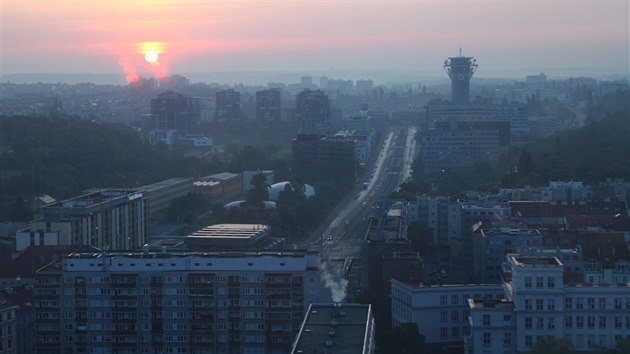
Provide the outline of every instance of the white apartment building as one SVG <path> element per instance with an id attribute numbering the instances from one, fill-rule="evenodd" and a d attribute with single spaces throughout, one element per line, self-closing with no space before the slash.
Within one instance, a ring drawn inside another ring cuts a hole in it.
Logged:
<path id="1" fill-rule="evenodd" d="M 527 352 L 542 338 L 546 336 L 569 339 L 577 351 L 586 351 L 598 348 L 615 348 L 617 339 L 630 339 L 630 284 L 624 283 L 609 285 L 566 285 L 563 281 L 564 266 L 558 258 L 550 256 L 528 256 L 512 254 L 506 257 L 511 270 L 511 278 L 502 283 L 505 290 L 505 301 L 469 301 L 471 330 L 466 347 L 467 353 L 482 354 L 502 353 L 506 354 Z"/>
<path id="2" fill-rule="evenodd" d="M 425 343 L 430 344 L 461 346 L 465 336 L 469 335 L 470 326 L 468 318 L 470 309 L 468 305 L 468 299 L 499 299 L 503 297 L 503 290 L 500 284 L 480 285 L 431 285 L 407 283 L 392 279 L 391 284 L 392 318 L 392 326 L 398 326 L 403 323 L 413 322 L 417 324 L 419 331 L 425 338 Z"/>
<path id="3" fill-rule="evenodd" d="M 277 252 L 215 252 L 195 251 L 75 253 L 40 270 L 35 277 L 35 299 L 37 347 L 39 353 L 287 353 L 310 303 L 331 301 L 330 294 L 323 284 L 320 275 L 320 257 L 318 253 L 303 251 Z"/>

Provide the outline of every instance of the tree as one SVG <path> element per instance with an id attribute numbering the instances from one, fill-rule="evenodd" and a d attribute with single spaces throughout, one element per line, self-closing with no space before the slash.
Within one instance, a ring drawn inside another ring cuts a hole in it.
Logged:
<path id="1" fill-rule="evenodd" d="M 571 342 L 568 338 L 558 338 L 550 336 L 546 336 L 539 339 L 529 353 L 532 354 L 572 354 L 575 352 L 572 350 L 573 346 Z"/>
<path id="2" fill-rule="evenodd" d="M 250 184 L 252 185 L 252 188 L 248 191 L 247 196 L 247 201 L 252 205 L 263 207 L 263 202 L 269 200 L 269 185 L 266 180 L 266 176 L 262 173 L 258 173 L 252 177 Z"/>
<path id="3" fill-rule="evenodd" d="M 423 353 L 424 341 L 425 341 L 424 337 L 420 334 L 416 323 L 402 323 L 400 326 L 390 329 L 384 337 L 383 342 L 378 351 L 382 353 L 395 354 L 411 354 L 415 353 L 419 354 Z"/>
<path id="4" fill-rule="evenodd" d="M 533 160 L 531 154 L 525 149 L 523 149 L 519 158 L 518 164 L 517 167 L 518 177 L 521 178 L 528 176 L 532 171 Z"/>

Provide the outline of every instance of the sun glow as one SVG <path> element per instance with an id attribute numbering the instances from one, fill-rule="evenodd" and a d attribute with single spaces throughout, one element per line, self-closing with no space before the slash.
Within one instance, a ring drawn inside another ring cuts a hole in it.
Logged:
<path id="1" fill-rule="evenodd" d="M 159 59 L 158 53 L 154 51 L 149 51 L 145 53 L 144 58 L 148 63 L 156 63 Z"/>

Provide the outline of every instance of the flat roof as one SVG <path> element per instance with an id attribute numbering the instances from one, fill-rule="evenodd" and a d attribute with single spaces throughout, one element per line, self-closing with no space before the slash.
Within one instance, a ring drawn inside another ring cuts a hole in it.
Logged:
<path id="1" fill-rule="evenodd" d="M 365 338 L 371 328 L 371 305 L 357 304 L 350 304 L 330 303 L 328 304 L 311 304 L 305 318 L 291 353 L 295 354 L 300 353 L 327 353 L 331 354 L 364 353 Z"/>
<path id="2" fill-rule="evenodd" d="M 259 236 L 262 233 L 268 232 L 269 228 L 267 225 L 259 224 L 217 224 L 208 226 L 200 230 L 199 229 L 186 237 L 199 238 L 219 238 L 242 239 L 247 239 Z"/>
<path id="3" fill-rule="evenodd" d="M 562 266 L 562 264 L 556 257 L 552 257 L 534 256 L 533 257 L 527 256 L 523 256 L 515 255 L 511 257 L 516 265 L 543 265 Z"/>

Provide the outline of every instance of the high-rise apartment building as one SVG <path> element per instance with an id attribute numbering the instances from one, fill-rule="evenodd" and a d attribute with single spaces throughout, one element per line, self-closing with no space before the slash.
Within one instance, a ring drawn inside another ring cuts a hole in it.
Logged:
<path id="1" fill-rule="evenodd" d="M 296 95 L 296 117 L 300 124 L 300 132 L 306 134 L 325 134 L 330 130 L 331 110 L 328 96 L 322 90 L 310 90 L 306 89 Z"/>
<path id="2" fill-rule="evenodd" d="M 137 252 L 75 253 L 40 270 L 35 280 L 37 348 L 39 353 L 288 353 L 310 303 L 330 301 L 330 295 L 323 285 L 320 276 L 320 257 L 318 253 L 303 251 L 277 252 L 220 252 L 187 250 L 152 252 L 146 250 Z"/>
<path id="3" fill-rule="evenodd" d="M 281 94 L 279 89 L 266 89 L 268 90 L 256 91 L 256 119 L 259 121 L 277 121 L 281 120 Z"/>
<path id="4" fill-rule="evenodd" d="M 181 132 L 187 132 L 191 130 L 194 125 L 199 122 L 201 111 L 201 102 L 199 98 L 188 97 L 172 91 L 167 91 L 159 95 L 155 98 L 151 100 L 151 117 L 149 130 L 155 130 L 164 131 L 173 130 Z"/>
<path id="5" fill-rule="evenodd" d="M 236 121 L 241 119 L 242 115 L 240 103 L 240 92 L 236 91 L 232 89 L 226 90 L 216 92 L 215 120 L 220 122 L 231 121 Z"/>

